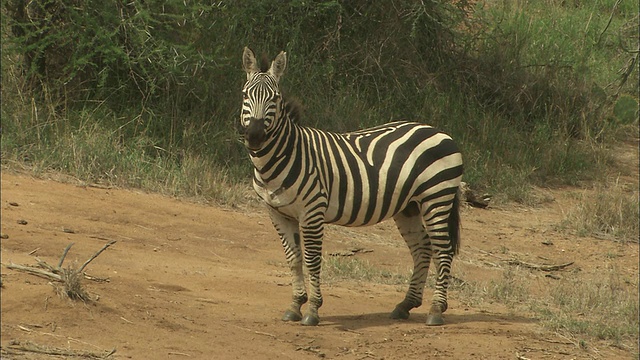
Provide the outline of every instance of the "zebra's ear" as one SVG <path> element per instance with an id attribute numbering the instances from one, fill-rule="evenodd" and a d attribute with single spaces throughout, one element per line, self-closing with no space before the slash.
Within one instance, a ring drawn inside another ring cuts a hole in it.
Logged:
<path id="1" fill-rule="evenodd" d="M 283 74 L 286 67 L 286 52 L 282 51 L 274 60 L 271 64 L 271 66 L 268 72 L 278 80 L 280 79 L 280 78 Z"/>
<path id="2" fill-rule="evenodd" d="M 247 47 L 244 48 L 243 57 L 243 68 L 244 70 L 247 74 L 247 79 L 249 79 L 254 73 L 259 72 L 259 70 L 255 56 L 252 50 Z"/>

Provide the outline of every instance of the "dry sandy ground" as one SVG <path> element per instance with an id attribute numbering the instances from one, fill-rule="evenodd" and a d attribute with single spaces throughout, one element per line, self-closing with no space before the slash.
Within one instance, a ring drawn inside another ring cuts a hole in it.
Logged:
<path id="1" fill-rule="evenodd" d="M 609 343 L 587 338 L 588 349 L 578 347 L 576 339 L 546 330 L 532 314 L 521 312 L 487 301 L 470 306 L 459 291 L 451 291 L 450 309 L 445 313 L 445 327 L 425 327 L 427 305 L 415 310 L 408 321 L 393 321 L 387 316 L 406 291 L 403 286 L 354 281 L 331 281 L 323 286 L 325 305 L 320 309 L 321 325 L 309 328 L 279 320 L 291 297 L 288 273 L 279 241 L 264 211 L 260 208 L 228 209 L 130 190 L 87 187 L 3 171 L 1 205 L 2 233 L 9 237 L 1 240 L 2 263 L 35 265 L 35 257 L 56 265 L 66 245 L 73 243 L 64 265 L 81 264 L 110 240 L 118 241 L 91 262 L 85 271 L 92 276 L 108 278 L 108 282 L 83 281 L 90 295 L 98 300 L 85 303 L 59 298 L 48 280 L 2 266 L 1 317 L 2 359 L 44 359 L 65 357 L 14 350 L 30 342 L 44 347 L 98 353 L 115 349 L 112 359 L 515 359 L 633 359 L 637 350 L 612 347 Z M 572 261 L 576 263 L 559 276 L 582 276 L 587 282 L 613 266 L 637 288 L 638 244 L 625 244 L 563 234 L 553 230 L 582 190 L 566 189 L 543 192 L 551 200 L 536 208 L 509 206 L 485 209 L 463 208 L 463 251 L 454 263 L 454 276 L 467 281 L 498 279 L 508 266 L 495 256 L 517 257 L 528 262 L 557 264 Z M 361 247 L 374 251 L 355 255 L 380 268 L 403 273 L 410 269 L 410 255 L 391 221 L 373 227 L 356 229 L 330 228 L 325 241 L 325 253 Z M 533 288 L 555 287 L 560 282 L 532 269 L 529 275 Z M 554 245 L 543 245 L 550 239 Z"/>

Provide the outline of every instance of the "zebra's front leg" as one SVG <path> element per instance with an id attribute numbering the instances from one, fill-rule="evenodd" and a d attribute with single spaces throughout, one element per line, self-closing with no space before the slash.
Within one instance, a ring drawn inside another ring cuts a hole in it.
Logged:
<path id="1" fill-rule="evenodd" d="M 308 274 L 309 286 L 309 306 L 301 322 L 304 325 L 313 326 L 318 325 L 320 321 L 318 313 L 319 308 L 322 306 L 323 300 L 320 288 L 320 278 L 322 263 L 322 245 L 324 226 L 323 222 L 317 220 L 312 223 L 300 226 L 304 243 L 304 259 Z"/>
<path id="2" fill-rule="evenodd" d="M 285 312 L 282 318 L 283 321 L 300 321 L 302 318 L 301 307 L 308 299 L 304 281 L 300 240 L 299 225 L 297 221 L 284 216 L 271 207 L 270 209 L 270 215 L 275 228 L 279 235 L 284 249 L 286 259 L 292 274 L 292 289 L 293 293 L 291 306 Z"/>

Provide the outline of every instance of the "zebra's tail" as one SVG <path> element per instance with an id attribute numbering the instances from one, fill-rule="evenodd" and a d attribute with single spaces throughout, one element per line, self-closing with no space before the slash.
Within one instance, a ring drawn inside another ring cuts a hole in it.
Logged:
<path id="1" fill-rule="evenodd" d="M 448 221 L 449 236 L 452 248 L 455 254 L 459 254 L 460 240 L 460 223 L 459 204 L 460 192 L 458 189 L 454 197 L 452 206 Z"/>

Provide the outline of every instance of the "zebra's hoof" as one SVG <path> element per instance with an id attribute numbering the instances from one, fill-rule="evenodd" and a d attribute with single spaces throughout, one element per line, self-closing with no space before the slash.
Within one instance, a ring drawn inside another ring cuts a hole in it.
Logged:
<path id="1" fill-rule="evenodd" d="M 444 320 L 442 315 L 441 313 L 438 313 L 434 314 L 428 314 L 426 324 L 429 326 L 440 326 L 444 324 Z"/>
<path id="2" fill-rule="evenodd" d="M 301 313 L 297 313 L 292 310 L 286 310 L 282 318 L 283 321 L 291 321 L 296 322 L 301 320 L 303 318 L 302 317 Z"/>
<path id="3" fill-rule="evenodd" d="M 393 319 L 400 320 L 404 320 L 408 319 L 410 315 L 409 311 L 406 310 L 399 307 L 396 307 L 392 312 L 390 316 Z"/>
<path id="4" fill-rule="evenodd" d="M 302 320 L 301 319 L 301 324 L 307 326 L 316 326 L 319 324 L 320 320 L 318 316 L 313 314 L 306 314 Z"/>

